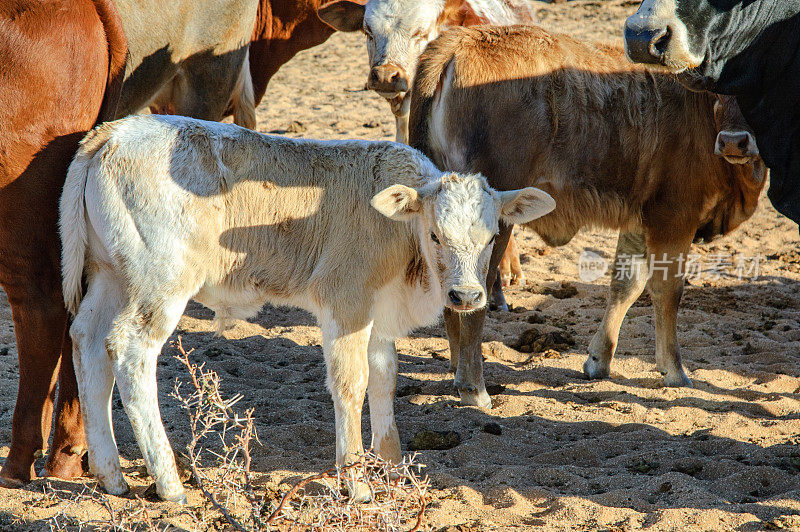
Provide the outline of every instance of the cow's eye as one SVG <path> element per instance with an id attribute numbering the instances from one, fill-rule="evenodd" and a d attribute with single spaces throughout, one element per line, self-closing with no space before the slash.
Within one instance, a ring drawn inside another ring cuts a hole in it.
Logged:
<path id="1" fill-rule="evenodd" d="M 363 30 L 365 34 L 368 39 L 372 39 L 373 37 L 370 27 L 365 25 L 363 28 Z"/>
<path id="2" fill-rule="evenodd" d="M 490 245 L 493 244 L 497 235 L 496 234 L 492 236 L 488 244 L 486 245 Z"/>
<path id="3" fill-rule="evenodd" d="M 440 242 L 438 238 L 434 232 L 431 232 L 430 236 L 432 241 L 437 244 L 441 243 Z"/>

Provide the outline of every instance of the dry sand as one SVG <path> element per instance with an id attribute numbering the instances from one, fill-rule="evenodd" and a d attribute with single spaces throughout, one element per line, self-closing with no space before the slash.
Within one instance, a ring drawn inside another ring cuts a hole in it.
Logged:
<path id="1" fill-rule="evenodd" d="M 740 280 L 732 276 L 696 281 L 686 288 L 677 329 L 686 368 L 696 387 L 689 389 L 662 389 L 654 364 L 653 314 L 646 294 L 628 313 L 610 381 L 584 381 L 581 371 L 588 343 L 602 316 L 607 278 L 584 284 L 577 277 L 577 257 L 586 248 L 610 258 L 617 236 L 609 232 L 583 232 L 564 248 L 549 249 L 531 232 L 519 231 L 527 286 L 512 288 L 507 295 L 514 312 L 490 312 L 485 331 L 486 376 L 495 404 L 492 411 L 460 406 L 451 389 L 447 344 L 442 326 L 426 329 L 398 342 L 400 373 L 396 402 L 397 420 L 404 448 L 421 429 L 454 430 L 463 442 L 452 450 L 421 452 L 434 487 L 424 526 L 430 529 L 480 530 L 540 527 L 545 530 L 622 529 L 685 530 L 800 528 L 800 404 L 798 397 L 800 350 L 800 256 L 797 227 L 776 213 L 765 197 L 754 217 L 732 235 L 694 250 L 705 257 L 722 253 L 764 257 L 757 280 Z M 192 302 L 177 329 L 187 347 L 197 349 L 192 356 L 220 373 L 225 394 L 244 393 L 241 407 L 254 407 L 262 444 L 254 450 L 258 484 L 271 486 L 331 467 L 334 455 L 333 407 L 325 385 L 319 331 L 310 316 L 298 310 L 267 308 L 256 319 L 239 323 L 220 338 L 212 334 L 211 312 Z M 387 106 L 377 95 L 362 90 L 367 71 L 365 47 L 359 35 L 335 35 L 324 45 L 302 53 L 277 74 L 257 114 L 261 131 L 320 138 L 393 139 L 394 125 Z M 538 7 L 543 25 L 584 38 L 618 39 L 623 18 L 636 9 L 636 2 L 580 2 Z M 43 500 L 41 479 L 18 491 L 0 489 L 0 530 L 47 529 L 46 518 L 61 510 L 73 515 L 101 516 L 97 506 L 68 507 Z M 0 327 L 0 377 L 0 458 L 6 454 L 17 381 L 17 360 L 9 309 L 2 295 Z M 175 379 L 187 378 L 166 346 L 158 366 L 162 416 L 174 448 L 179 449 L 188 442 L 187 419 L 169 394 Z M 114 401 L 114 417 L 119 447 L 135 493 L 140 494 L 151 481 L 136 475 L 143 463 L 118 399 Z M 545 357 L 521 353 L 510 347 L 529 328 L 572 334 L 576 345 Z M 171 503 L 149 503 L 154 513 L 169 522 L 185 522 Z M 561 300 L 544 292 L 570 282 L 578 292 Z M 78 492 L 83 483 L 55 482 L 58 487 Z M 491 421 L 502 427 L 499 436 L 482 431 Z M 192 488 L 190 503 L 199 504 L 200 494 Z M 116 506 L 126 501 L 110 496 Z"/>

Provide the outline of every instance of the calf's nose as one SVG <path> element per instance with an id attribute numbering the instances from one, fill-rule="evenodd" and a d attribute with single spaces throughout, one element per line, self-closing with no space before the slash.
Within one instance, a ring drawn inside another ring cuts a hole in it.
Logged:
<path id="1" fill-rule="evenodd" d="M 717 155 L 731 157 L 756 157 L 759 153 L 755 140 L 749 132 L 741 131 L 720 131 L 718 134 L 715 152 Z"/>
<path id="2" fill-rule="evenodd" d="M 368 89 L 376 91 L 380 93 L 394 93 L 407 92 L 409 89 L 409 79 L 404 69 L 400 66 L 389 63 L 390 64 L 379 65 L 372 68 L 369 75 L 367 86 Z"/>
<path id="3" fill-rule="evenodd" d="M 448 291 L 448 296 L 452 304 L 458 307 L 472 308 L 477 306 L 480 302 L 482 298 L 482 291 L 477 289 L 469 288 L 455 288 Z"/>
<path id="4" fill-rule="evenodd" d="M 664 64 L 666 52 L 673 33 L 669 25 L 665 23 L 653 25 L 643 22 L 642 17 L 633 14 L 626 22 L 625 29 L 625 43 L 628 56 L 634 63 L 657 64 Z"/>

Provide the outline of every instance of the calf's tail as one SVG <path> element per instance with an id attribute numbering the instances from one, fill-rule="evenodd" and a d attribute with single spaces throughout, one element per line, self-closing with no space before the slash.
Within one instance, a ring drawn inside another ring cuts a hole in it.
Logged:
<path id="1" fill-rule="evenodd" d="M 59 225 L 62 244 L 62 286 L 64 301 L 69 312 L 75 316 L 83 296 L 83 277 L 88 241 L 88 224 L 85 205 L 85 191 L 90 172 L 95 171 L 100 163 L 98 153 L 109 139 L 112 128 L 109 124 L 104 124 L 89 132 L 83 140 L 68 170 L 60 202 Z"/>
<path id="2" fill-rule="evenodd" d="M 256 125 L 256 108 L 253 84 L 250 68 L 249 48 L 248 46 L 234 89 L 231 99 L 232 101 L 234 123 L 241 126 L 251 129 L 255 129 Z"/>

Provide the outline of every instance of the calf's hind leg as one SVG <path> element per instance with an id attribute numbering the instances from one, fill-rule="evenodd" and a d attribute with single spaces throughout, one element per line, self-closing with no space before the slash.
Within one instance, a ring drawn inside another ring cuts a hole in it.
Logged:
<path id="1" fill-rule="evenodd" d="M 88 448 L 90 469 L 109 493 L 119 495 L 126 493 L 129 487 L 122 474 L 112 425 L 111 402 L 114 380 L 111 363 L 105 341 L 122 304 L 122 292 L 115 278 L 109 273 L 101 271 L 90 278 L 87 293 L 82 302 L 70 330 L 73 342 L 72 352 Z"/>
<path id="2" fill-rule="evenodd" d="M 149 472 L 155 481 L 157 494 L 164 500 L 186 503 L 186 496 L 176 468 L 175 460 L 161 419 L 158 401 L 156 373 L 158 356 L 163 345 L 177 324 L 188 300 L 188 296 L 158 303 L 132 304 L 127 306 L 116 321 L 106 341 L 109 357 L 113 362 L 113 370 L 118 383 L 121 398 Z"/>
<path id="3" fill-rule="evenodd" d="M 368 353 L 369 376 L 368 383 L 368 394 L 370 410 L 370 420 L 373 444 L 378 455 L 384 459 L 398 464 L 401 460 L 401 452 L 399 436 L 395 421 L 393 403 L 396 385 L 398 361 L 393 339 L 377 338 L 374 331 L 369 340 Z"/>
<path id="4" fill-rule="evenodd" d="M 585 375 L 591 379 L 609 378 L 610 373 L 610 365 L 616 349 L 621 325 L 628 310 L 641 294 L 647 284 L 647 250 L 643 233 L 639 232 L 619 233 L 609 287 L 605 312 L 599 328 L 593 337 L 588 348 L 589 355 L 583 367 Z"/>

